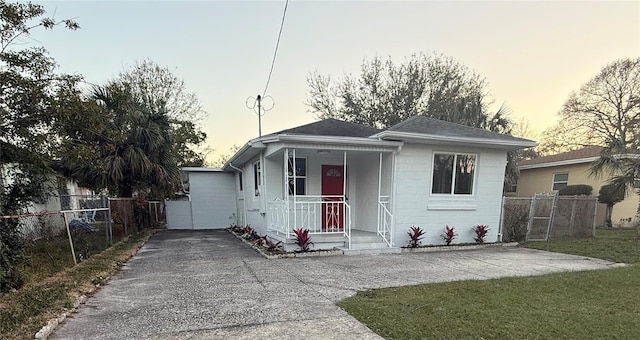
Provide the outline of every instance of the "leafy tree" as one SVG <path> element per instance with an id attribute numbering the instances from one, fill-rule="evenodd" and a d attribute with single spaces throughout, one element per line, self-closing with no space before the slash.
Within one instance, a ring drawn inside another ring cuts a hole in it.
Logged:
<path id="1" fill-rule="evenodd" d="M 46 16 L 42 6 L 30 3 L 10 3 L 0 0 L 0 215 L 13 215 L 28 207 L 30 203 L 44 200 L 51 189 L 48 185 L 47 176 L 53 172 L 50 166 L 51 153 L 57 146 L 58 140 L 55 136 L 51 123 L 59 119 L 66 107 L 61 105 L 69 89 L 74 88 L 78 78 L 69 75 L 55 74 L 56 64 L 43 47 L 19 48 L 34 29 L 51 29 L 60 25 L 72 30 L 79 29 L 78 24 L 71 20 L 58 21 Z M 0 291 L 4 292 L 12 288 L 18 288 L 22 282 L 16 267 L 21 258 L 22 241 L 19 234 L 17 222 L 11 219 L 0 219 Z"/>
<path id="2" fill-rule="evenodd" d="M 222 167 L 240 148 L 241 147 L 235 144 L 230 147 L 229 152 L 230 153 L 228 153 L 220 155 L 211 165 L 215 167 Z"/>
<path id="3" fill-rule="evenodd" d="M 390 59 L 384 61 L 379 57 L 363 62 L 361 73 L 357 78 L 349 74 L 336 84 L 332 82 L 331 77 L 320 75 L 317 71 L 308 76 L 309 94 L 305 104 L 320 118 L 335 118 L 362 124 L 377 128 L 387 128 L 415 115 L 423 115 L 443 120 L 500 132 L 509 132 L 509 122 L 505 116 L 506 109 L 505 105 L 496 113 L 488 113 L 486 82 L 483 78 L 452 58 L 437 54 L 429 56 L 421 54 L 413 56 L 402 63 L 396 64 Z"/>
<path id="4" fill-rule="evenodd" d="M 195 94 L 188 91 L 184 82 L 171 72 L 169 68 L 161 66 L 149 59 L 135 64 L 131 69 L 120 74 L 115 82 L 128 87 L 131 95 L 151 112 L 165 112 L 170 121 L 174 141 L 172 148 L 178 161 L 178 166 L 204 166 L 205 156 L 201 149 L 207 137 L 198 124 L 206 115 L 201 103 Z"/>
<path id="5" fill-rule="evenodd" d="M 605 219 L 605 225 L 610 228 L 613 226 L 611 218 L 614 205 L 624 200 L 625 196 L 624 190 L 621 190 L 612 184 L 608 184 L 601 187 L 599 191 L 598 202 L 606 204 Z"/>
<path id="6" fill-rule="evenodd" d="M 399 64 L 394 63 L 390 58 L 385 61 L 378 57 L 370 61 L 363 61 L 360 76 L 347 75 L 335 84 L 329 76 L 324 76 L 316 72 L 310 74 L 307 80 L 309 88 L 308 98 L 305 104 L 320 118 L 335 118 L 378 128 L 387 128 L 415 115 L 422 115 L 447 121 L 507 134 L 511 133 L 511 123 L 508 118 L 508 107 L 504 104 L 495 112 L 490 112 L 488 108 L 489 103 L 486 80 L 452 58 L 439 54 L 430 55 L 418 54 Z M 508 156 L 507 174 L 505 180 L 509 183 L 514 183 L 518 175 L 515 154 L 511 152 Z"/>
<path id="7" fill-rule="evenodd" d="M 136 96 L 131 93 L 129 87 L 122 83 L 112 83 L 102 87 L 95 88 L 87 99 L 77 104 L 74 119 L 70 119 L 64 127 L 67 136 L 62 151 L 66 157 L 61 157 L 62 167 L 69 176 L 77 180 L 80 184 L 97 190 L 108 189 L 122 197 L 130 197 L 136 191 L 153 196 L 162 197 L 168 195 L 179 181 L 179 168 L 172 148 L 174 144 L 171 124 L 167 113 L 162 111 L 152 111 L 143 103 L 136 100 Z"/>

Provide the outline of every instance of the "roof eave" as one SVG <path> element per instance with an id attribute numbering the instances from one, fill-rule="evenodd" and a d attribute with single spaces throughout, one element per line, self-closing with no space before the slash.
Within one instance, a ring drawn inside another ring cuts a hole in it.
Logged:
<path id="1" fill-rule="evenodd" d="M 411 140 L 425 142 L 441 142 L 468 143 L 479 145 L 490 146 L 493 148 L 506 149 L 515 149 L 533 147 L 537 146 L 537 142 L 523 139 L 520 141 L 511 141 L 496 139 L 491 139 L 468 137 L 447 136 L 427 134 L 392 131 L 384 131 L 369 137 L 372 138 L 377 138 L 381 139 L 390 138 L 406 140 Z"/>
<path id="2" fill-rule="evenodd" d="M 373 139 L 366 137 L 357 137 L 335 136 L 300 135 L 288 135 L 284 134 L 278 136 L 278 141 L 295 142 L 317 143 L 336 144 L 359 145 L 383 146 L 396 147 L 402 146 L 402 142 Z"/>
<path id="3" fill-rule="evenodd" d="M 570 165 L 588 163 L 594 162 L 600 158 L 599 156 L 594 156 L 592 157 L 585 157 L 581 158 L 558 161 L 522 165 L 518 166 L 519 170 L 535 169 L 540 168 L 552 167 Z M 615 157 L 622 159 L 628 158 L 640 158 L 640 155 L 636 154 L 622 154 Z"/>

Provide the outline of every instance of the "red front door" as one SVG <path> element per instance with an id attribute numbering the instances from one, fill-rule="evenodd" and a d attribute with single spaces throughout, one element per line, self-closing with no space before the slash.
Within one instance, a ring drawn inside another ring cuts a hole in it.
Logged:
<path id="1" fill-rule="evenodd" d="M 344 170 L 342 165 L 322 165 L 322 196 L 341 196 L 339 197 L 323 197 L 323 201 L 322 208 L 323 215 L 322 220 L 322 230 L 325 231 L 342 230 L 344 221 L 344 206 L 342 202 L 344 194 Z"/>

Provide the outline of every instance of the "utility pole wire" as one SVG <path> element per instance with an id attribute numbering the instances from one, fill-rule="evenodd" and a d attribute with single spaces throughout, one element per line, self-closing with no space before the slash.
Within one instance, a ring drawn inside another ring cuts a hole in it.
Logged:
<path id="1" fill-rule="evenodd" d="M 265 96 L 269 85 L 273 70 L 276 58 L 280 40 L 285 18 L 288 5 L 288 0 L 286 0 L 284 9 L 282 17 L 281 24 L 276 44 L 271 66 L 268 77 L 262 97 L 264 97 Z"/>

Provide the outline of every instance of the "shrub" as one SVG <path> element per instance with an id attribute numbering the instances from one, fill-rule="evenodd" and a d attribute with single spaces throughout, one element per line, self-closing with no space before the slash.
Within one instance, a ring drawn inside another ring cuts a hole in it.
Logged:
<path id="1" fill-rule="evenodd" d="M 558 195 L 562 196 L 566 196 L 583 195 L 589 196 L 591 195 L 593 190 L 592 186 L 583 184 L 580 184 L 576 185 L 569 185 L 563 188 L 562 188 L 558 191 Z"/>
<path id="2" fill-rule="evenodd" d="M 528 205 L 504 205 L 504 212 L 503 234 L 502 241 L 505 242 L 516 242 L 523 243 L 526 239 L 530 211 Z"/>
<path id="3" fill-rule="evenodd" d="M 441 236 L 445 242 L 448 247 L 450 244 L 457 235 L 459 235 L 454 232 L 454 227 L 450 227 L 447 225 L 444 232 Z"/>
<path id="4" fill-rule="evenodd" d="M 477 225 L 473 227 L 472 228 L 472 229 L 475 234 L 474 240 L 478 243 L 484 243 L 485 239 L 486 236 L 490 228 L 486 225 Z"/>
<path id="5" fill-rule="evenodd" d="M 420 241 L 424 235 L 425 233 L 422 228 L 414 226 L 412 226 L 408 232 L 407 232 L 409 236 L 410 240 L 409 241 L 409 247 L 414 248 L 418 247 L 419 246 L 421 242 Z"/>
<path id="6" fill-rule="evenodd" d="M 241 228 L 241 237 L 247 240 L 254 240 L 259 238 L 259 236 L 255 230 L 248 225 L 246 226 Z"/>
<path id="7" fill-rule="evenodd" d="M 309 230 L 307 229 L 297 228 L 292 231 L 295 235 L 296 241 L 295 243 L 300 247 L 300 251 L 305 252 L 310 251 L 309 246 L 314 244 L 313 243 L 309 234 Z"/>
<path id="8" fill-rule="evenodd" d="M 24 243 L 19 233 L 17 220 L 13 219 L 0 219 L 0 293 L 6 292 L 12 289 L 17 289 L 21 287 L 23 283 L 22 276 L 17 267 L 23 259 L 23 253 Z"/>
<path id="9" fill-rule="evenodd" d="M 267 240 L 265 247 L 267 251 L 268 252 L 272 253 L 277 252 L 282 250 L 282 243 L 283 242 L 279 241 L 276 243 L 270 240 Z"/>

